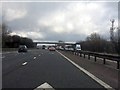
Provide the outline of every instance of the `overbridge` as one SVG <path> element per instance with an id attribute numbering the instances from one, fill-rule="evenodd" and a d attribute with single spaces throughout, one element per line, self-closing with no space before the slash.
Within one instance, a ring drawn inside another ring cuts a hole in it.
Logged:
<path id="1" fill-rule="evenodd" d="M 70 42 L 63 42 L 51 41 L 41 41 L 37 42 L 33 42 L 36 44 L 49 44 L 62 45 L 74 45 L 76 43 Z"/>

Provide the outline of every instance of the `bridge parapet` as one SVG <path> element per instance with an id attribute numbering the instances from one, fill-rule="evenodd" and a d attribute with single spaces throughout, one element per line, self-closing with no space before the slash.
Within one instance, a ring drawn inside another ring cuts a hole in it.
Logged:
<path id="1" fill-rule="evenodd" d="M 62 42 L 63 43 L 59 42 L 48 42 L 44 41 L 42 42 L 35 42 L 33 43 L 42 44 L 53 44 L 66 45 L 74 45 L 76 43 L 72 43 Z"/>

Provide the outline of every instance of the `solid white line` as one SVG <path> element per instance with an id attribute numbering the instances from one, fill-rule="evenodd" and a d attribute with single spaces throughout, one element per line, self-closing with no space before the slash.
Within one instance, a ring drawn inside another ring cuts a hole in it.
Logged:
<path id="1" fill-rule="evenodd" d="M 45 82 L 45 83 L 39 86 L 35 89 L 33 90 L 39 90 L 41 87 L 42 90 L 45 89 L 49 88 L 51 90 L 55 90 L 51 85 Z"/>
<path id="2" fill-rule="evenodd" d="M 107 89 L 109 88 L 110 89 L 114 89 L 112 87 L 101 80 L 86 70 L 78 65 L 78 64 L 75 63 L 71 60 L 58 51 L 57 50 L 58 53 L 70 62 L 74 65 L 79 69 L 89 76 L 96 81 L 101 85 Z"/>
<path id="3" fill-rule="evenodd" d="M 27 62 L 25 62 L 21 64 L 23 65 L 23 66 L 27 64 Z"/>

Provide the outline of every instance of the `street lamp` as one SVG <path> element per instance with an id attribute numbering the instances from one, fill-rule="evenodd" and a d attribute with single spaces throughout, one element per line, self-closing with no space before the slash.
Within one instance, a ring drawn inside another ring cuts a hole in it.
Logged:
<path id="1" fill-rule="evenodd" d="M 113 32 L 115 28 L 114 29 L 114 24 L 115 20 L 113 19 L 111 20 L 110 20 L 112 24 L 112 27 L 110 27 L 110 40 L 113 41 L 114 37 L 114 33 Z"/>

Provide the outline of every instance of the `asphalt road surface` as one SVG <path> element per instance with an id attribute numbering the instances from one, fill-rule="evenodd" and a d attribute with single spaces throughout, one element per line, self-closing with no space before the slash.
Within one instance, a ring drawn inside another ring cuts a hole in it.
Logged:
<path id="1" fill-rule="evenodd" d="M 11 52 L 11 53 L 2 54 L 2 87 L 5 88 L 29 88 L 34 89 L 42 84 L 46 82 L 50 84 L 53 88 L 103 88 L 103 86 L 102 86 L 95 81 L 73 65 L 73 64 L 68 61 L 56 51 L 52 51 L 37 49 L 39 50 L 31 50 L 26 53 Z"/>

